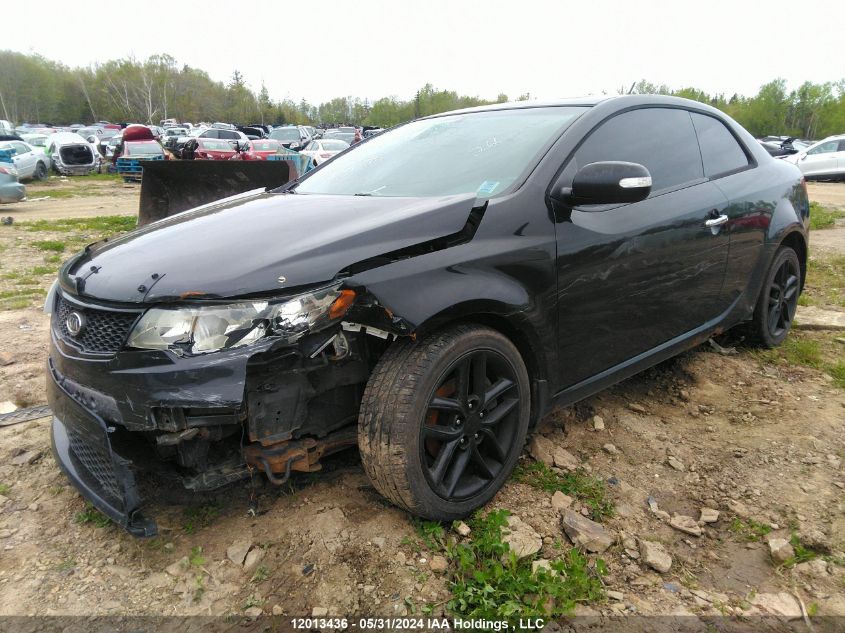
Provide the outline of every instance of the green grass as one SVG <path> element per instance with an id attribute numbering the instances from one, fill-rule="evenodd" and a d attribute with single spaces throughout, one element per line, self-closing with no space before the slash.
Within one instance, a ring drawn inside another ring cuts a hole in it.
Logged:
<path id="1" fill-rule="evenodd" d="M 845 307 L 845 256 L 833 256 L 819 257 L 812 255 L 808 261 L 807 279 L 804 290 L 799 301 L 800 305 L 817 305 L 821 306 L 828 305 Z"/>
<path id="2" fill-rule="evenodd" d="M 7 496 L 8 496 L 11 490 L 11 486 L 7 484 L 0 484 L 0 495 Z"/>
<path id="3" fill-rule="evenodd" d="M 497 510 L 483 516 L 478 514 L 468 522 L 472 530 L 470 538 L 460 543 L 447 545 L 445 552 L 450 563 L 448 572 L 452 597 L 446 608 L 455 615 L 467 619 L 505 620 L 512 624 L 520 619 L 537 617 L 556 618 L 568 614 L 578 603 L 603 601 L 604 593 L 601 578 L 606 572 L 606 566 L 600 558 L 592 568 L 585 557 L 572 547 L 550 563 L 550 570 L 540 569 L 534 574 L 531 569 L 533 556 L 519 560 L 502 538 L 509 514 L 507 510 Z"/>
<path id="4" fill-rule="evenodd" d="M 810 230 L 820 230 L 833 227 L 837 219 L 841 218 L 845 218 L 845 213 L 837 210 L 826 208 L 817 203 L 813 202 L 810 205 Z"/>
<path id="5" fill-rule="evenodd" d="M 772 531 L 772 527 L 766 524 L 758 522 L 752 519 L 748 519 L 744 520 L 736 517 L 729 526 L 729 530 L 749 542 L 761 540 Z"/>
<path id="6" fill-rule="evenodd" d="M 108 527 L 111 523 L 111 520 L 89 503 L 86 506 L 85 510 L 76 513 L 74 518 L 77 523 L 82 524 L 92 524 L 97 527 L 102 528 Z"/>
<path id="7" fill-rule="evenodd" d="M 840 361 L 835 364 L 829 367 L 827 371 L 834 379 L 835 384 L 839 387 L 845 389 L 845 361 Z"/>
<path id="8" fill-rule="evenodd" d="M 41 301 L 47 290 L 44 288 L 23 288 L 25 289 L 8 290 L 0 291 L 0 310 L 10 310 L 26 308 L 32 305 L 36 300 Z"/>
<path id="9" fill-rule="evenodd" d="M 272 575 L 270 569 L 264 565 L 260 565 L 256 570 L 251 579 L 251 583 L 260 583 L 268 579 Z"/>
<path id="10" fill-rule="evenodd" d="M 202 567 L 207 561 L 203 554 L 203 548 L 200 546 L 196 546 L 191 549 L 190 554 L 188 558 L 189 564 L 194 567 Z"/>
<path id="11" fill-rule="evenodd" d="M 445 543 L 444 539 L 445 531 L 443 525 L 436 521 L 429 521 L 416 518 L 412 518 L 412 523 L 418 536 L 424 545 L 430 550 L 436 551 L 442 547 Z"/>
<path id="12" fill-rule="evenodd" d="M 526 465 L 518 464 L 513 476 L 517 482 L 525 483 L 548 493 L 559 491 L 580 501 L 588 507 L 592 519 L 599 521 L 603 518 L 613 516 L 614 511 L 612 502 L 607 498 L 607 491 L 605 483 L 601 480 L 586 474 L 581 470 L 565 474 L 557 473 L 541 462 L 532 462 Z"/>
<path id="13" fill-rule="evenodd" d="M 183 530 L 185 534 L 194 534 L 199 529 L 209 526 L 212 522 L 219 514 L 220 507 L 215 504 L 206 504 L 206 505 L 184 508 L 183 513 L 186 519 L 183 525 Z"/>
<path id="14" fill-rule="evenodd" d="M 37 241 L 33 243 L 33 246 L 38 249 L 44 251 L 60 252 L 64 252 L 66 248 L 66 243 L 61 241 L 53 240 L 45 240 L 41 241 Z"/>
<path id="15" fill-rule="evenodd" d="M 98 216 L 100 217 L 26 221 L 17 223 L 13 226 L 28 232 L 72 232 L 94 231 L 111 234 L 133 230 L 137 225 L 137 217 L 133 216 Z"/>

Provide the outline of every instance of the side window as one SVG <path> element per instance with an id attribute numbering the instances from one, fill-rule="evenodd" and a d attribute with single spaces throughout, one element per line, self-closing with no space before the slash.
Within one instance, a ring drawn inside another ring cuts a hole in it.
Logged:
<path id="1" fill-rule="evenodd" d="M 13 146 L 15 150 L 17 155 L 21 155 L 25 154 L 30 151 L 23 143 L 17 142 L 18 143 L 13 143 Z"/>
<path id="2" fill-rule="evenodd" d="M 807 153 L 812 155 L 826 153 L 836 152 L 838 147 L 838 141 L 829 141 L 810 150 Z"/>
<path id="3" fill-rule="evenodd" d="M 701 151 L 705 175 L 709 177 L 713 177 L 742 169 L 748 166 L 748 158 L 736 139 L 724 124 L 714 117 L 696 113 L 691 113 L 692 120 L 696 131 Z"/>
<path id="4" fill-rule="evenodd" d="M 204 138 L 208 138 L 215 139 L 219 138 L 218 130 L 214 129 L 210 129 L 205 132 L 203 132 L 201 136 Z"/>
<path id="5" fill-rule="evenodd" d="M 845 139 L 839 141 L 838 151 L 841 152 L 845 152 Z"/>
<path id="6" fill-rule="evenodd" d="M 610 119 L 593 132 L 576 152 L 573 160 L 567 168 L 575 170 L 587 164 L 602 161 L 623 161 L 643 164 L 649 171 L 652 178 L 652 195 L 703 179 L 704 175 L 698 143 L 689 111 L 669 108 L 645 108 L 625 112 Z"/>

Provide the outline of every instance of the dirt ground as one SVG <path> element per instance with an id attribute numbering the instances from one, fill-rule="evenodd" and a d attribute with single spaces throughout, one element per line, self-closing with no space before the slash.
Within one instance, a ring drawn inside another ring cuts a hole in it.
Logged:
<path id="1" fill-rule="evenodd" d="M 688 615 L 693 630 L 707 630 L 709 617 L 787 612 L 791 618 L 845 614 L 845 391 L 826 370 L 789 362 L 777 354 L 759 352 L 730 335 L 720 341 L 730 354 L 705 345 L 572 407 L 556 410 L 542 422 L 538 434 L 574 455 L 579 467 L 605 481 L 615 514 L 601 521 L 615 543 L 601 555 L 607 565 L 607 600 L 578 607 L 577 612 L 605 618 L 621 614 Z M 330 458 L 321 476 L 295 476 L 293 484 L 279 490 L 259 477 L 212 495 L 194 496 L 171 491 L 148 490 L 150 514 L 158 519 L 161 536 L 140 541 L 96 517 L 59 471 L 49 451 L 49 420 L 43 419 L 0 429 L 0 615 L 105 614 L 137 615 L 256 614 L 405 615 L 426 604 L 440 614 L 451 596 L 446 576 L 431 569 L 433 555 L 406 514 L 384 502 L 370 485 L 353 451 Z M 29 405 L 43 402 L 43 372 L 48 338 L 48 318 L 34 307 L 0 311 L 0 400 Z M 541 558 L 554 559 L 567 539 L 549 492 L 511 480 L 490 504 L 520 517 L 542 540 Z M 29 203 L 17 214 L 79 214 L 65 206 L 71 199 L 107 214 L 98 205 L 127 204 L 135 194 L 112 182 L 106 195 Z M 36 266 L 44 254 L 30 246 L 26 233 L 0 232 L 0 271 Z M 812 342 L 833 362 L 845 356 L 845 333 L 793 332 L 797 351 Z M 815 551 L 814 559 L 792 566 L 774 565 L 767 541 L 780 536 Z M 845 226 L 815 233 L 810 241 L 831 256 L 845 255 Z M 813 184 L 810 189 L 814 200 L 845 208 L 845 185 Z M 662 574 L 644 561 L 642 542 L 660 543 L 671 558 L 671 568 Z M 672 515 L 693 517 L 687 533 L 669 525 Z M 719 511 L 716 522 L 697 524 L 702 507 Z M 526 450 L 522 464 L 533 460 Z"/>
<path id="2" fill-rule="evenodd" d="M 44 182 L 30 181 L 26 183 L 27 198 L 22 202 L 0 206 L 0 216 L 11 216 L 16 221 L 122 215 L 137 215 L 140 190 L 140 185 L 136 183 L 125 183 L 118 177 L 95 176 L 69 178 L 52 175 Z M 61 189 L 61 195 L 51 196 Z"/>

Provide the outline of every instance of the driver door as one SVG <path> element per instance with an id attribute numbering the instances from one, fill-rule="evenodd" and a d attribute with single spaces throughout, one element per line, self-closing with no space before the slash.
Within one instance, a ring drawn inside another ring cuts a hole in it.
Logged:
<path id="1" fill-rule="evenodd" d="M 689 111 L 672 108 L 645 108 L 621 113 L 596 127 L 574 154 L 562 173 L 573 176 L 581 166 L 598 161 L 626 161 L 645 165 L 654 180 L 650 196 L 641 202 L 619 205 L 587 205 L 573 208 L 567 221 L 559 222 L 556 229 L 559 312 L 559 355 L 564 389 L 625 363 L 718 317 L 727 307 L 722 291 L 729 245 L 728 233 L 722 226 L 708 227 L 706 221 L 724 216 L 729 202 L 718 187 L 704 177 L 701 155 Z"/>

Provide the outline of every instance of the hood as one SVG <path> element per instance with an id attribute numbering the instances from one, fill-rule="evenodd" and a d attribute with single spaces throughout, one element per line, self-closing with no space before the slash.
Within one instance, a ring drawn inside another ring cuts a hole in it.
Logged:
<path id="1" fill-rule="evenodd" d="M 224 298 L 270 293 L 284 294 L 290 289 L 330 281 L 344 268 L 380 255 L 458 233 L 465 227 L 475 201 L 475 193 L 433 198 L 390 198 L 261 192 L 240 195 L 161 220 L 110 241 L 94 244 L 66 264 L 61 275 L 62 285 L 73 292 L 96 299 L 118 302 L 151 303 L 186 298 Z"/>

